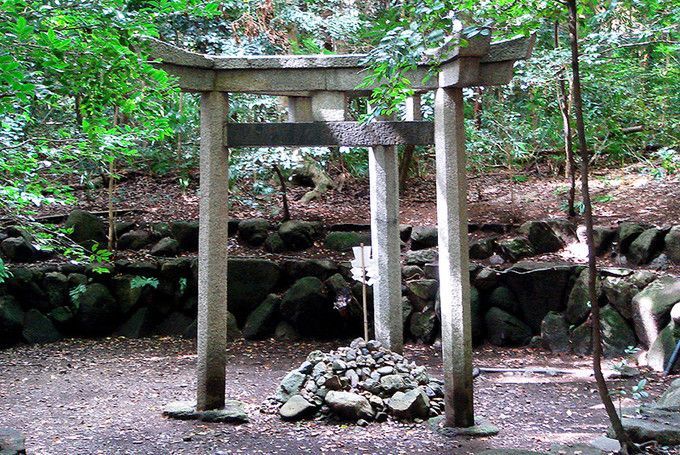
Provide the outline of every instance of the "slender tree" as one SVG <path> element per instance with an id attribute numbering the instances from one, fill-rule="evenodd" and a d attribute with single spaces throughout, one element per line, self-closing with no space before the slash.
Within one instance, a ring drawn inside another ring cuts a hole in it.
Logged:
<path id="1" fill-rule="evenodd" d="M 557 74 L 558 103 L 563 125 L 563 137 L 565 149 L 565 177 L 569 178 L 570 186 L 568 196 L 568 213 L 570 217 L 576 216 L 575 205 L 576 166 L 573 149 L 571 115 L 570 97 L 567 90 L 565 79 L 565 71 L 563 66 Z M 554 46 L 556 50 L 559 48 L 559 23 L 556 19 L 554 23 Z"/>
<path id="2" fill-rule="evenodd" d="M 621 445 L 621 452 L 625 454 L 637 451 L 623 426 L 610 395 L 602 370 L 602 345 L 600 315 L 596 286 L 597 272 L 596 255 L 594 244 L 592 207 L 589 189 L 589 153 L 586 139 L 579 63 L 578 32 L 578 21 L 576 0 L 565 0 L 569 13 L 569 31 L 571 54 L 571 66 L 573 85 L 572 89 L 574 113 L 581 165 L 582 194 L 587 235 L 589 279 L 588 283 L 589 297 L 591 304 L 592 335 L 593 349 L 593 369 L 599 395 L 604 406 L 617 439 Z"/>

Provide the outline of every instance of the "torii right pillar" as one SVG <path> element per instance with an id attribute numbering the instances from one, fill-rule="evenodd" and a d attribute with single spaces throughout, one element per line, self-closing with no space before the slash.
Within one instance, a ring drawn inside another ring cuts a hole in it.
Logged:
<path id="1" fill-rule="evenodd" d="M 467 217 L 464 115 L 462 89 L 455 87 L 441 87 L 436 90 L 435 103 L 435 135 L 437 210 L 442 337 L 442 351 L 445 385 L 445 427 L 474 427 L 471 324 L 468 239 L 467 234 Z"/>

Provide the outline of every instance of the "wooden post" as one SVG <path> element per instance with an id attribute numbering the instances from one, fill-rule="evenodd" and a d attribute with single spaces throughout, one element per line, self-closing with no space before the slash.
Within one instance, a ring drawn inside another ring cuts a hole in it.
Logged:
<path id="1" fill-rule="evenodd" d="M 469 259 L 467 229 L 465 146 L 463 99 L 461 88 L 440 88 L 436 90 L 435 105 L 435 136 L 439 262 L 443 361 L 445 384 L 445 427 L 469 427 L 474 425 L 471 326 L 470 304 Z"/>
<path id="2" fill-rule="evenodd" d="M 226 123 L 228 115 L 228 96 L 223 92 L 205 92 L 201 94 L 200 155 L 200 197 L 198 273 L 198 312 L 197 331 L 198 341 L 197 392 L 197 410 L 202 411 L 223 408 L 225 403 L 225 381 L 227 326 L 227 312 L 228 176 L 228 152 L 224 145 L 226 141 Z"/>

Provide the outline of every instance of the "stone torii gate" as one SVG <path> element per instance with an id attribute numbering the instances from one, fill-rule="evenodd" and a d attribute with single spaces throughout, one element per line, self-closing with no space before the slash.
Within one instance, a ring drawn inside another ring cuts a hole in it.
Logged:
<path id="1" fill-rule="evenodd" d="M 371 230 L 374 255 L 381 273 L 374 290 L 374 319 L 375 337 L 390 349 L 401 353 L 403 345 L 399 227 L 398 167 L 396 145 L 435 145 L 443 365 L 445 381 L 445 427 L 474 427 L 472 372 L 471 323 L 470 319 L 463 93 L 463 87 L 502 85 L 511 81 L 515 61 L 529 57 L 534 38 L 521 38 L 493 43 L 489 33 L 469 39 L 467 46 L 452 49 L 439 67 L 439 75 L 422 82 L 430 67 L 425 62 L 408 74 L 416 93 L 436 90 L 434 123 L 421 121 L 418 97 L 412 102 L 408 121 L 379 121 L 363 124 L 346 120 L 346 107 L 349 96 L 369 96 L 371 88 L 357 89 L 364 78 L 363 55 L 263 56 L 215 56 L 192 53 L 158 41 L 151 42 L 152 55 L 163 69 L 177 78 L 182 91 L 200 92 L 200 196 L 197 411 L 222 409 L 225 404 L 226 336 L 227 323 L 228 148 L 278 146 L 340 146 L 369 147 Z M 253 124 L 228 123 L 229 92 L 251 93 L 284 96 L 288 99 L 289 123 Z"/>

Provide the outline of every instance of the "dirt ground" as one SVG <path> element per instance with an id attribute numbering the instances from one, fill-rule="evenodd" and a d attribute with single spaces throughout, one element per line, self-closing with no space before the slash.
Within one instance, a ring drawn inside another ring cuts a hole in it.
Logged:
<path id="1" fill-rule="evenodd" d="M 571 355 L 556 355 L 529 348 L 511 349 L 478 348 L 475 352 L 475 366 L 520 367 L 538 366 L 572 370 L 572 374 L 556 376 L 488 373 L 476 378 L 476 416 L 485 417 L 501 429 L 499 436 L 477 439 L 449 438 L 433 433 L 426 424 L 373 423 L 364 428 L 352 425 L 331 425 L 320 422 L 284 423 L 275 415 L 259 412 L 263 399 L 272 394 L 283 375 L 303 361 L 310 350 L 337 348 L 338 343 L 235 342 L 229 345 L 227 396 L 246 403 L 251 422 L 240 426 L 169 420 L 161 415 L 163 405 L 171 401 L 192 399 L 195 392 L 195 342 L 166 338 L 136 340 L 115 339 L 93 340 L 71 340 L 45 345 L 21 346 L 0 351 L 0 426 L 12 427 L 25 433 L 29 454 L 254 454 L 347 453 L 380 454 L 458 454 L 477 453 L 488 448 L 519 447 L 529 449 L 548 449 L 554 443 L 587 442 L 604 433 L 606 418 L 589 374 L 589 360 Z M 436 376 L 441 377 L 440 351 L 430 346 L 408 345 L 405 351 L 406 356 L 427 367 Z M 673 379 L 646 372 L 651 400 Z M 630 388 L 638 379 L 611 380 L 610 386 Z M 624 401 L 622 407 L 631 407 L 635 402 Z"/>
<path id="2" fill-rule="evenodd" d="M 680 176 L 670 176 L 663 179 L 654 179 L 639 165 L 621 169 L 599 169 L 592 172 L 591 185 L 596 223 L 600 225 L 615 225 L 622 221 L 639 221 L 661 226 L 680 222 Z M 526 181 L 512 183 L 511 177 L 504 172 L 468 175 L 469 220 L 474 223 L 516 223 L 548 217 L 566 217 L 562 206 L 566 198 L 567 182 L 564 178 L 546 175 L 522 174 Z M 169 176 L 159 177 L 136 173 L 126 173 L 117 187 L 114 203 L 115 208 L 137 210 L 121 217 L 141 221 L 161 221 L 198 219 L 198 177 L 193 174 L 188 187 L 182 190 L 176 177 Z M 295 187 L 288 189 L 292 219 L 322 220 L 328 223 L 368 223 L 370 212 L 368 182 L 364 179 L 351 179 L 346 181 L 341 190 L 331 190 L 321 199 L 303 205 L 299 200 L 309 188 Z M 434 175 L 425 175 L 421 178 L 412 178 L 401 194 L 400 223 L 418 225 L 436 225 L 436 196 Z M 236 218 L 262 217 L 273 220 L 280 218 L 280 200 L 277 194 L 265 197 L 252 192 L 252 181 L 235 181 L 239 191 L 233 191 L 229 216 Z M 108 204 L 107 191 L 104 187 L 92 190 L 78 189 L 75 193 L 78 208 L 106 211 Z M 56 205 L 38 207 L 38 216 L 68 213 L 73 208 Z"/>

